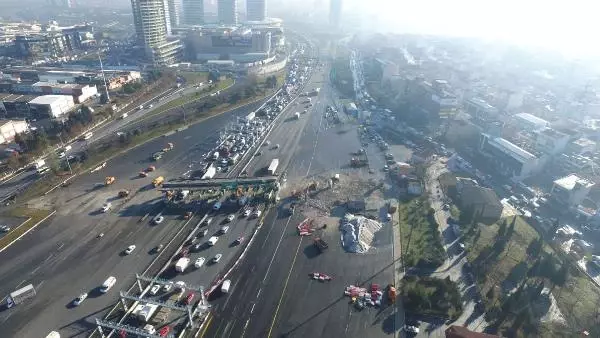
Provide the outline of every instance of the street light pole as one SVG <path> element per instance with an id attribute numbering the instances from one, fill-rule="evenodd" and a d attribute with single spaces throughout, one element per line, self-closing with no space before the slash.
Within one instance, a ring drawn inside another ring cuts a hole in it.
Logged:
<path id="1" fill-rule="evenodd" d="M 70 165 L 69 159 L 67 154 L 66 156 L 66 152 L 65 150 L 65 155 L 68 168 L 71 175 L 73 174 L 72 169 Z M 61 141 L 61 145 L 64 149 L 64 143 L 62 139 L 62 134 L 60 133 L 58 135 L 59 137 L 60 143 Z"/>

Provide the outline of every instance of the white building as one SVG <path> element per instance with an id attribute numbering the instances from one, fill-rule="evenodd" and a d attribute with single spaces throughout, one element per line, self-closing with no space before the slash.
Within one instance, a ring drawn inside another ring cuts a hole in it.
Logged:
<path id="1" fill-rule="evenodd" d="M 557 201 L 570 207 L 579 205 L 587 196 L 591 189 L 595 184 L 592 182 L 585 179 L 581 178 L 574 174 L 572 174 L 565 177 L 555 180 L 552 187 L 551 194 Z"/>
<path id="2" fill-rule="evenodd" d="M 29 125 L 26 121 L 22 120 L 0 120 L 0 144 L 7 144 L 13 142 L 16 134 L 21 134 L 29 130 Z"/>
<path id="3" fill-rule="evenodd" d="M 565 150 L 570 140 L 570 136 L 566 134 L 550 128 L 546 128 L 536 132 L 536 138 L 535 142 L 537 150 L 553 156 L 560 154 Z"/>
<path id="4" fill-rule="evenodd" d="M 47 117 L 52 118 L 56 118 L 66 114 L 71 111 L 75 108 L 75 104 L 72 96 L 66 95 L 44 95 L 36 98 L 29 102 L 29 105 L 33 115 L 39 118 L 43 118 Z"/>
<path id="5" fill-rule="evenodd" d="M 535 155 L 500 137 L 496 137 L 486 134 L 481 134 L 479 149 L 495 166 L 495 169 L 501 174 L 512 179 L 514 181 L 520 181 L 530 176 L 539 171 L 540 167 L 540 159 Z"/>
<path id="6" fill-rule="evenodd" d="M 535 131 L 551 127 L 550 126 L 550 123 L 547 121 L 531 114 L 525 113 L 521 113 L 514 115 L 515 124 L 522 129 L 531 131 Z"/>

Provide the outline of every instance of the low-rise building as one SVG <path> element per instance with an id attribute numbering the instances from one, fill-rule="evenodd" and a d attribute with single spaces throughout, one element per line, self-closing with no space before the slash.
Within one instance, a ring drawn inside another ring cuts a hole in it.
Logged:
<path id="1" fill-rule="evenodd" d="M 540 130 L 551 127 L 549 122 L 534 115 L 527 113 L 520 113 L 513 116 L 515 125 L 524 130 L 533 131 Z"/>
<path id="2" fill-rule="evenodd" d="M 548 128 L 537 131 L 535 134 L 535 145 L 537 150 L 550 155 L 553 156 L 560 154 L 565 150 L 570 140 L 570 136 L 566 134 L 551 128 Z"/>
<path id="3" fill-rule="evenodd" d="M 466 112 L 470 115 L 476 118 L 486 120 L 495 118 L 498 114 L 498 109 L 490 104 L 484 100 L 480 98 L 475 97 L 475 98 L 468 99 L 464 101 L 464 107 Z"/>
<path id="4" fill-rule="evenodd" d="M 520 181 L 538 172 L 540 168 L 538 156 L 531 153 L 503 138 L 499 137 L 495 137 L 488 134 L 481 134 L 479 146 L 480 152 L 486 156 L 495 166 L 495 168 L 498 173 L 515 181 Z"/>
<path id="5" fill-rule="evenodd" d="M 29 102 L 37 97 L 32 95 L 8 94 L 0 94 L 0 116 L 7 118 L 31 118 L 31 112 Z"/>
<path id="6" fill-rule="evenodd" d="M 59 95 L 69 95 L 73 97 L 75 103 L 82 103 L 93 97 L 97 95 L 98 93 L 97 87 L 95 85 L 73 84 L 47 83 L 49 82 L 38 82 L 32 85 L 32 91 L 37 94 L 46 95 L 50 95 L 54 94 Z"/>
<path id="7" fill-rule="evenodd" d="M 582 203 L 589 193 L 591 189 L 595 184 L 590 181 L 580 177 L 575 174 L 572 174 L 565 177 L 558 179 L 553 182 L 553 186 L 551 192 L 552 197 L 561 204 L 571 207 L 576 206 Z"/>
<path id="8" fill-rule="evenodd" d="M 580 138 L 575 140 L 568 145 L 567 150 L 574 154 L 583 155 L 588 154 L 592 154 L 595 152 L 596 148 L 596 142 L 587 138 Z"/>
<path id="9" fill-rule="evenodd" d="M 0 144 L 7 144 L 13 142 L 16 134 L 21 134 L 27 132 L 29 129 L 29 125 L 26 121 L 22 120 L 0 120 Z"/>
<path id="10" fill-rule="evenodd" d="M 75 108 L 75 104 L 72 96 L 66 95 L 44 95 L 36 98 L 29 102 L 29 105 L 32 112 L 32 115 L 38 118 L 56 118 L 66 114 L 73 110 Z"/>

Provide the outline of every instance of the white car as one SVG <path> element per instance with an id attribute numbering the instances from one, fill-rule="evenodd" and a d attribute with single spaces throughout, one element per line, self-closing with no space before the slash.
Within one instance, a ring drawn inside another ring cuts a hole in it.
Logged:
<path id="1" fill-rule="evenodd" d="M 73 303 L 75 306 L 79 306 L 88 296 L 88 294 L 86 293 L 81 293 L 73 302 Z"/>
<path id="2" fill-rule="evenodd" d="M 102 207 L 102 212 L 106 213 L 107 212 L 111 209 L 112 205 L 111 203 L 105 203 Z"/>
<path id="3" fill-rule="evenodd" d="M 194 264 L 194 265 L 196 268 L 200 268 L 204 263 L 205 262 L 205 258 L 204 257 L 201 257 L 197 258 Z"/>
<path id="4" fill-rule="evenodd" d="M 252 212 L 252 210 L 250 209 L 246 209 L 245 211 L 244 209 L 243 215 L 244 217 L 248 217 Z"/>
<path id="5" fill-rule="evenodd" d="M 163 222 L 164 218 L 162 215 L 160 215 L 158 216 L 153 219 L 153 221 L 155 224 L 159 224 Z"/>
<path id="6" fill-rule="evenodd" d="M 158 285 L 155 285 L 151 288 L 150 293 L 152 295 L 156 295 L 160 289 L 160 285 L 156 284 Z"/>
<path id="7" fill-rule="evenodd" d="M 222 234 L 226 234 L 228 232 L 229 228 L 229 226 L 223 226 L 222 228 L 221 226 L 220 233 Z"/>
<path id="8" fill-rule="evenodd" d="M 222 254 L 217 254 L 213 259 L 213 263 L 218 263 L 222 257 Z"/>
<path id="9" fill-rule="evenodd" d="M 259 217 L 261 214 L 261 210 L 257 209 L 252 213 L 253 218 L 254 217 Z"/>
<path id="10" fill-rule="evenodd" d="M 173 285 L 172 281 L 171 283 L 165 284 L 163 286 L 163 291 L 166 292 L 170 291 L 173 286 Z"/>
<path id="11" fill-rule="evenodd" d="M 135 250 L 136 246 L 137 245 L 131 245 L 125 250 L 125 254 L 129 255 L 130 254 Z"/>
<path id="12" fill-rule="evenodd" d="M 229 222 L 233 221 L 235 219 L 235 215 L 233 214 L 231 214 L 227 216 L 226 221 Z"/>
<path id="13" fill-rule="evenodd" d="M 214 246 L 218 240 L 218 237 L 214 236 L 212 236 L 208 241 L 208 245 L 210 246 Z"/>

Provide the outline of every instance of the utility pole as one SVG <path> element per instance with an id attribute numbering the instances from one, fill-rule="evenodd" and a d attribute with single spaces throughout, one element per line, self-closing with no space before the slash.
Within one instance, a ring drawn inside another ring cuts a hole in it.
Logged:
<path id="1" fill-rule="evenodd" d="M 103 67 L 103 64 L 101 59 L 100 50 L 98 50 L 98 56 L 100 64 L 103 80 L 105 87 L 105 94 L 107 98 L 107 103 L 110 103 L 110 98 L 107 83 Z"/>
<path id="2" fill-rule="evenodd" d="M 65 155 L 68 168 L 71 175 L 73 174 L 72 169 L 70 165 L 69 157 L 66 153 L 66 151 L 65 150 Z M 64 143 L 62 139 L 62 135 L 60 132 L 58 135 L 61 143 L 61 147 L 65 148 L 64 147 Z"/>

